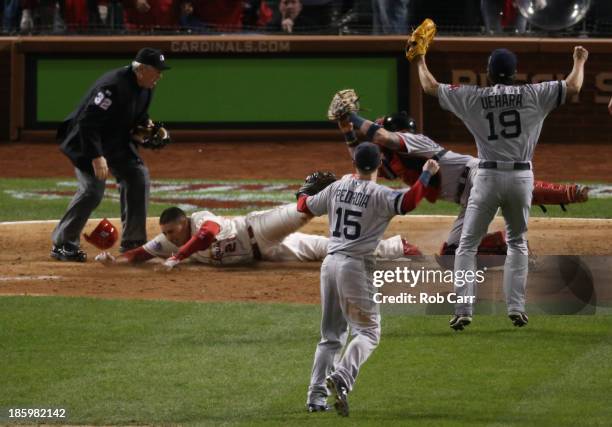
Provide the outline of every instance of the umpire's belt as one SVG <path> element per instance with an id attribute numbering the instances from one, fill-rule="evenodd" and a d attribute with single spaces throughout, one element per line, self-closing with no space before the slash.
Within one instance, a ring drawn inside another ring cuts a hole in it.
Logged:
<path id="1" fill-rule="evenodd" d="M 261 252 L 257 243 L 252 227 L 249 224 L 247 227 L 247 231 L 251 245 L 254 259 L 256 260 L 260 260 L 262 259 Z"/>
<path id="2" fill-rule="evenodd" d="M 531 170 L 531 162 L 519 162 L 485 161 L 480 161 L 478 167 L 481 169 L 488 169 L 511 170 Z"/>

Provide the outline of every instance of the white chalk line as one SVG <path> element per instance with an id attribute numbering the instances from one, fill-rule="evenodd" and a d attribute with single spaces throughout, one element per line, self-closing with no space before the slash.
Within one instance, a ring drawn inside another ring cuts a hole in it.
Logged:
<path id="1" fill-rule="evenodd" d="M 550 217 L 531 217 L 529 221 L 548 221 L 550 220 L 566 222 L 599 222 L 603 223 L 612 222 L 612 219 L 604 218 L 582 218 Z M 36 224 L 57 223 L 60 219 L 56 219 L 52 220 L 38 220 L 16 221 L 10 221 L 0 222 L 0 226 L 21 225 Z M 457 215 L 408 215 L 406 216 L 398 216 L 398 218 L 407 218 L 430 219 L 455 219 Z M 103 218 L 92 218 L 88 221 L 101 221 Z M 120 221 L 120 218 L 107 218 L 111 221 Z M 156 220 L 158 217 L 149 217 L 148 220 Z"/>
<path id="2" fill-rule="evenodd" d="M 36 276 L 0 276 L 0 282 L 24 281 L 39 280 L 43 281 L 44 280 L 61 280 L 63 276 L 47 275 L 40 275 Z"/>

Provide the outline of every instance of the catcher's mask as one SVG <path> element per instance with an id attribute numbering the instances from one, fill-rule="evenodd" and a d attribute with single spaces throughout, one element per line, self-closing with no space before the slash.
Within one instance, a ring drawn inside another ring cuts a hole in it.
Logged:
<path id="1" fill-rule="evenodd" d="M 489 57 L 487 71 L 490 81 L 495 84 L 501 83 L 502 84 L 512 84 L 516 75 L 517 65 L 517 58 L 515 54 L 509 50 L 504 48 L 493 50 Z"/>
<path id="2" fill-rule="evenodd" d="M 416 122 L 413 118 L 408 115 L 406 111 L 400 111 L 402 112 L 395 113 L 385 117 L 380 120 L 380 125 L 382 125 L 386 131 L 395 132 L 407 131 L 411 133 L 416 133 Z"/>
<path id="3" fill-rule="evenodd" d="M 90 235 L 82 234 L 86 241 L 92 244 L 98 248 L 98 249 L 105 250 L 110 248 L 114 245 L 118 238 L 118 234 L 117 230 L 113 224 L 105 218 L 97 225 L 97 226 L 94 230 Z"/>

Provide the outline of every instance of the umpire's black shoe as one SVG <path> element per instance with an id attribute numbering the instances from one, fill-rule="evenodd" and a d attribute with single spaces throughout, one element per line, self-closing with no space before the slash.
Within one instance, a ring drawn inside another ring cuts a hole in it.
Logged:
<path id="1" fill-rule="evenodd" d="M 135 249 L 146 244 L 146 241 L 137 240 L 135 241 L 126 241 L 122 242 L 119 248 L 119 253 L 124 253 L 130 250 Z"/>
<path id="2" fill-rule="evenodd" d="M 514 326 L 518 327 L 522 327 L 528 324 L 529 319 L 528 318 L 527 314 L 523 312 L 513 311 L 508 313 L 508 316 L 512 322 Z"/>
<path id="3" fill-rule="evenodd" d="M 78 247 L 70 244 L 64 244 L 62 245 L 53 245 L 52 250 L 51 248 L 50 256 L 55 259 L 60 261 L 81 262 L 86 262 L 87 258 L 87 254 Z"/>
<path id="4" fill-rule="evenodd" d="M 309 413 L 321 412 L 325 412 L 329 410 L 329 406 L 326 404 L 321 405 L 310 403 L 309 402 L 306 406 Z"/>
<path id="5" fill-rule="evenodd" d="M 459 331 L 461 331 L 472 322 L 472 317 L 469 315 L 455 315 L 449 322 L 450 327 L 454 330 Z"/>
<path id="6" fill-rule="evenodd" d="M 349 415 L 348 392 L 348 388 L 345 384 L 340 378 L 331 375 L 326 378 L 326 383 L 327 387 L 330 391 L 335 400 L 334 404 L 337 414 L 346 417 L 350 416 Z"/>

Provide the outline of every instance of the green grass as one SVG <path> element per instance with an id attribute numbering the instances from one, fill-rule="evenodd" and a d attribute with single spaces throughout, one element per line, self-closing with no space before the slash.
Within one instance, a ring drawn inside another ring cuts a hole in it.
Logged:
<path id="1" fill-rule="evenodd" d="M 55 219 L 61 218 L 76 187 L 76 181 L 72 179 L 0 179 L 0 221 L 36 220 Z M 266 200 L 278 204 L 294 201 L 293 190 L 247 190 L 234 188 L 221 191 L 188 191 L 181 195 L 192 197 L 212 196 L 234 201 L 245 201 L 241 208 L 211 208 L 217 213 L 227 215 L 239 215 L 262 208 L 248 202 L 256 200 Z M 569 206 L 566 213 L 557 206 L 549 206 L 547 215 L 537 207 L 532 208 L 531 213 L 534 217 L 599 218 L 612 218 L 612 198 L 592 198 L 588 203 Z M 424 215 L 428 214 L 445 215 L 456 215 L 459 211 L 459 205 L 442 201 L 432 204 L 423 201 L 411 215 Z M 172 201 L 164 201 L 164 198 L 175 197 L 181 193 L 173 190 L 153 187 L 152 197 L 158 199 L 149 204 L 149 216 L 157 216 L 166 208 L 173 205 Z M 108 188 L 105 198 L 91 217 L 120 217 L 119 202 L 109 196 L 118 194 L 116 190 Z M 285 180 L 249 181 L 188 181 L 164 180 L 155 182 L 162 184 L 205 182 L 232 185 L 250 183 L 270 185 L 298 185 L 298 181 Z M 67 191 L 70 195 L 49 197 L 36 193 L 43 191 Z M 206 209 L 205 205 L 196 209 Z"/>
<path id="2" fill-rule="evenodd" d="M 364 367 L 350 399 L 352 410 L 350 419 L 340 419 L 333 413 L 307 415 L 304 411 L 305 394 L 318 333 L 320 310 L 315 306 L 228 303 L 220 304 L 100 300 L 73 298 L 0 297 L 0 416 L 0 423 L 6 422 L 7 407 L 63 407 L 69 411 L 68 424 L 142 424 L 147 423 L 297 425 L 305 424 L 344 425 L 373 425 L 390 424 L 444 426 L 458 425 L 519 426 L 609 425 L 612 409 L 609 403 L 612 371 L 612 316 L 532 316 L 529 327 L 516 330 L 503 316 L 479 316 L 469 329 L 459 334 L 447 328 L 447 316 L 384 316 L 382 343 Z"/>

